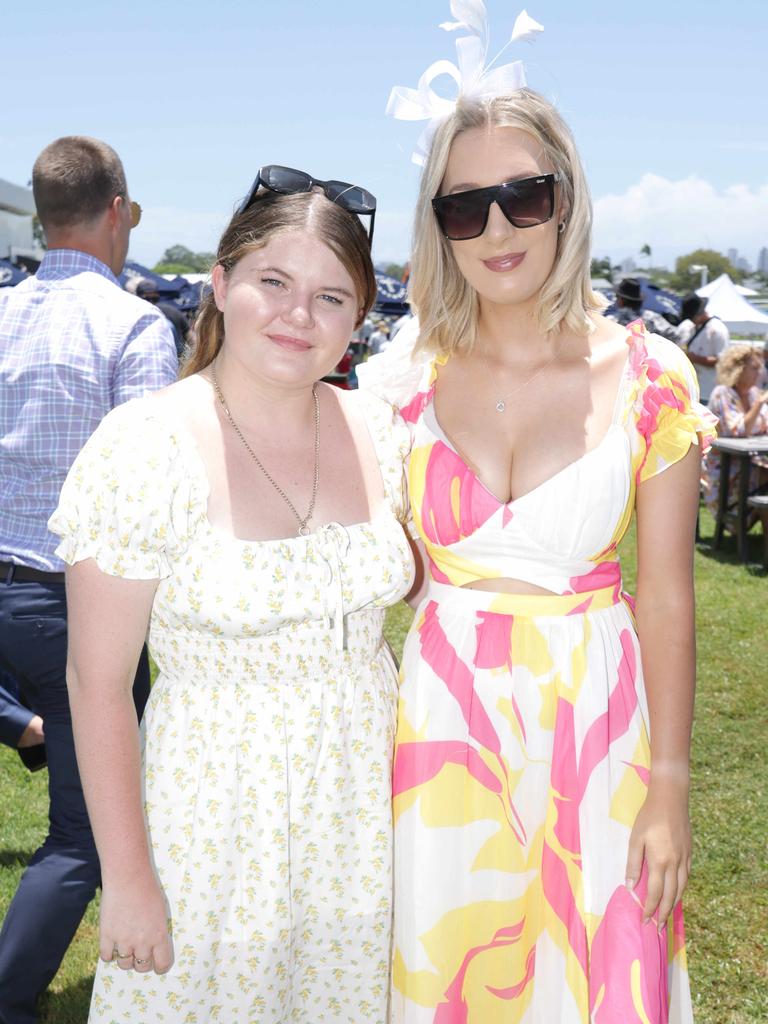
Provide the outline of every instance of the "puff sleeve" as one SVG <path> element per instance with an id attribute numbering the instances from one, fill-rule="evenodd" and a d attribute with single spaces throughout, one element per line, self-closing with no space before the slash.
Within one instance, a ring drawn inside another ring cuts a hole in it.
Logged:
<path id="1" fill-rule="evenodd" d="M 368 428 L 375 447 L 387 499 L 399 521 L 405 525 L 409 525 L 409 506 L 407 488 L 407 463 L 411 442 L 410 431 L 400 415 L 392 405 L 372 393 L 361 390 L 357 393 Z"/>
<path id="2" fill-rule="evenodd" d="M 392 342 L 379 354 L 373 356 L 357 367 L 356 372 L 360 389 L 371 391 L 400 410 L 408 404 L 419 390 L 430 362 L 430 357 L 424 353 L 418 354 L 414 351 L 419 335 L 419 320 L 414 318 L 399 331 Z"/>
<path id="3" fill-rule="evenodd" d="M 638 484 L 657 475 L 684 457 L 692 444 L 699 444 L 702 456 L 709 449 L 717 433 L 717 420 L 699 401 L 698 382 L 694 368 L 683 351 L 674 343 L 655 335 L 646 335 L 643 342 L 633 350 L 633 357 L 638 359 L 637 390 L 635 401 L 635 416 L 636 428 L 641 440 L 637 470 Z"/>
<path id="4" fill-rule="evenodd" d="M 165 578 L 171 573 L 172 562 L 185 551 L 195 530 L 206 514 L 207 500 L 204 482 L 191 463 L 172 425 L 153 411 L 154 398 L 133 399 L 109 413 L 88 441 L 70 469 L 61 492 L 59 503 L 47 526 L 62 539 L 56 553 L 69 565 L 92 557 L 106 574 L 137 580 Z"/>

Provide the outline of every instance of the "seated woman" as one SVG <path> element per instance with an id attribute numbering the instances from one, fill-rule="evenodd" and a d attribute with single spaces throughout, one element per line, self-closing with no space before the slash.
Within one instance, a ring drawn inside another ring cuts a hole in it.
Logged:
<path id="1" fill-rule="evenodd" d="M 283 168 L 264 168 L 221 240 L 184 379 L 155 395 L 130 402 L 108 415 L 75 462 L 51 522 L 66 563 L 70 627 L 69 683 L 78 758 L 103 872 L 99 962 L 89 1021 L 185 1020 L 269 1024 L 291 1020 L 345 1020 L 385 1024 L 389 994 L 391 927 L 391 760 L 396 711 L 397 672 L 381 634 L 385 610 L 410 588 L 414 565 L 404 529 L 403 461 L 408 432 L 382 400 L 317 382 L 335 366 L 377 295 L 368 239 L 355 213 L 373 212 L 370 193 Z M 146 630 L 159 671 L 138 737 L 129 687 Z"/>
<path id="2" fill-rule="evenodd" d="M 709 409 L 718 419 L 718 433 L 720 437 L 744 437 L 768 434 L 768 394 L 757 387 L 757 381 L 763 367 L 762 352 L 747 344 L 728 347 L 717 361 L 717 385 L 711 393 Z M 712 449 L 704 458 L 703 477 L 706 503 L 713 514 L 717 513 L 720 489 L 720 456 Z M 750 491 L 757 488 L 767 479 L 768 459 L 756 455 L 752 460 L 750 479 Z M 733 464 L 728 485 L 728 505 L 735 505 L 737 500 L 739 467 Z"/>

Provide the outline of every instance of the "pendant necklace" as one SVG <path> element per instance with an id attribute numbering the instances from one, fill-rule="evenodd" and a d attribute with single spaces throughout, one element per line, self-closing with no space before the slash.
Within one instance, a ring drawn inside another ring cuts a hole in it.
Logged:
<path id="1" fill-rule="evenodd" d="M 314 403 L 314 428 L 315 432 L 314 447 L 314 476 L 311 500 L 306 515 L 302 518 L 288 496 L 266 469 L 244 436 L 231 414 L 217 380 L 214 363 L 210 364 L 213 387 L 226 416 L 238 437 L 262 473 L 288 506 L 298 522 L 298 536 L 308 536 L 310 531 L 307 525 L 313 514 L 315 506 L 319 483 L 320 453 L 320 417 L 319 402 L 316 382 L 312 386 L 312 392 Z"/>
<path id="2" fill-rule="evenodd" d="M 510 392 L 496 401 L 495 408 L 498 413 L 504 413 L 506 409 L 506 405 L 510 398 L 537 379 L 545 370 L 554 363 L 559 353 L 559 343 L 551 357 L 530 377 L 518 385 Z M 483 362 L 489 375 L 493 380 L 493 375 L 487 360 L 487 356 L 483 353 Z"/>

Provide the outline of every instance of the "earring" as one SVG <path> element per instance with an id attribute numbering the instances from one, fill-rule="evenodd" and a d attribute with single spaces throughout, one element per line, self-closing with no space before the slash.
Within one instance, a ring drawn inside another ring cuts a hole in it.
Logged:
<path id="1" fill-rule="evenodd" d="M 558 234 L 562 235 L 565 229 L 566 224 L 564 220 L 558 224 L 558 229 L 557 227 Z"/>

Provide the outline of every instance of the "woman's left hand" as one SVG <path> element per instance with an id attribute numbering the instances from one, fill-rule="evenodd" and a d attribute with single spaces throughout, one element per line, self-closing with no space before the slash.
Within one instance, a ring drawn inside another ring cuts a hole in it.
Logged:
<path id="1" fill-rule="evenodd" d="M 626 874 L 628 888 L 634 889 L 641 876 L 644 862 L 647 872 L 647 893 L 643 911 L 644 924 L 655 914 L 659 931 L 663 928 L 674 906 L 681 898 L 686 886 L 691 866 L 691 834 L 688 810 L 688 787 L 670 779 L 658 784 L 651 782 L 646 799 L 636 819 L 630 838 Z"/>

